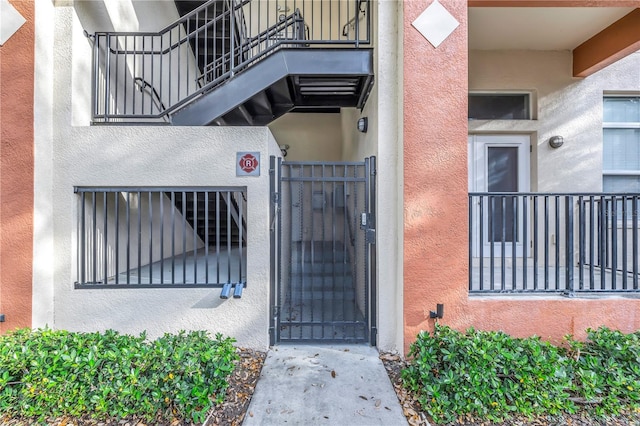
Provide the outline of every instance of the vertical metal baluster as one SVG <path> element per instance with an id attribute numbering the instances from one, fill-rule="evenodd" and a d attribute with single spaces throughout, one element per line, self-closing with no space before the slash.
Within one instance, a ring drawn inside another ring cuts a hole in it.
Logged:
<path id="1" fill-rule="evenodd" d="M 216 265 L 217 283 L 221 283 L 220 278 L 220 230 L 221 232 L 220 225 L 221 216 L 220 211 L 220 201 L 221 193 L 218 191 L 216 191 L 216 234 Z M 227 276 L 227 282 L 230 282 L 230 278 Z"/>
<path id="2" fill-rule="evenodd" d="M 574 263 L 573 259 L 574 257 L 574 239 L 573 196 L 569 195 L 565 197 L 565 212 L 566 218 L 565 222 L 566 230 L 565 228 L 566 238 L 566 259 L 565 261 L 567 270 L 566 271 L 566 287 L 570 294 L 573 294 L 574 290 L 574 271 L 573 267 Z"/>
<path id="3" fill-rule="evenodd" d="M 108 261 L 108 212 L 107 191 L 103 191 L 103 254 L 103 272 L 104 274 L 102 283 L 107 284 L 109 262 Z"/>
<path id="4" fill-rule="evenodd" d="M 120 209 L 120 192 L 114 192 L 115 200 L 115 252 L 114 256 L 115 268 L 115 284 L 120 284 L 119 277 L 119 240 L 120 228 L 119 224 L 120 214 L 119 215 Z"/>
<path id="5" fill-rule="evenodd" d="M 336 287 L 336 280 L 337 280 L 335 267 L 337 258 L 336 253 L 336 239 L 337 237 L 336 232 L 335 211 L 331 210 L 331 239 L 332 261 L 332 295 L 334 296 L 332 299 L 334 309 L 333 314 L 332 320 L 334 324 L 333 336 L 336 336 L 335 326 L 336 318 L 336 313 L 335 311 L 337 307 L 336 305 L 335 296 L 337 290 Z M 336 166 L 334 163 L 331 168 L 331 177 L 335 178 L 337 174 Z M 332 193 L 335 192 L 335 181 L 332 180 L 331 187 Z M 343 319 L 344 317 L 344 305 L 345 304 L 341 303 L 342 307 Z"/>
<path id="6" fill-rule="evenodd" d="M 226 205 L 226 227 L 227 255 L 227 271 L 230 282 L 233 282 L 232 277 L 231 263 L 232 257 L 232 245 L 231 222 L 231 214 L 230 197 L 231 193 L 227 190 L 225 199 Z"/>
<path id="7" fill-rule="evenodd" d="M 92 283 L 97 283 L 97 255 L 98 251 L 97 232 L 97 210 L 96 193 L 95 190 L 92 194 L 92 234 L 93 232 L 92 239 L 92 277 Z"/>
<path id="8" fill-rule="evenodd" d="M 131 264 L 130 260 L 131 252 L 131 211 L 131 207 L 130 192 L 126 192 L 126 224 L 127 228 L 126 249 L 126 284 L 129 285 L 130 283 L 130 278 Z"/>
<path id="9" fill-rule="evenodd" d="M 175 268 L 176 254 L 175 249 L 176 241 L 176 205 L 175 192 L 171 191 L 170 195 L 171 199 L 171 284 L 175 284 Z"/>
<path id="10" fill-rule="evenodd" d="M 469 193 L 468 198 L 468 222 L 469 226 L 468 237 L 468 263 L 469 267 L 468 274 L 468 289 L 470 292 L 473 291 L 473 231 L 474 233 L 473 224 L 473 197 Z"/>
<path id="11" fill-rule="evenodd" d="M 495 217 L 494 217 L 496 197 L 497 196 L 489 195 L 489 210 L 488 214 L 489 236 L 488 234 L 490 257 L 490 290 L 495 290 L 495 228 L 494 223 Z"/>
<path id="12" fill-rule="evenodd" d="M 523 229 L 522 243 L 523 251 L 522 258 L 523 256 L 523 290 L 528 290 L 528 285 L 527 281 L 528 277 L 528 266 L 527 261 L 528 255 L 527 251 L 528 245 L 528 219 L 527 221 L 528 213 L 528 195 L 523 195 L 522 198 Z"/>
<path id="13" fill-rule="evenodd" d="M 276 243 L 278 254 L 276 257 L 277 270 L 276 275 L 276 283 L 278 294 L 273 295 L 275 296 L 277 307 L 277 318 L 275 330 L 276 340 L 279 341 L 281 332 L 282 312 L 282 308 L 284 304 L 284 292 L 282 286 L 282 251 L 282 198 L 283 194 L 282 187 L 282 178 L 284 174 L 284 171 L 282 163 L 282 157 L 277 157 L 276 178 L 276 190 L 278 197 L 279 206 L 276 207 L 277 222 L 276 233 Z M 290 250 L 291 244 L 291 240 L 287 242 L 287 244 Z M 290 279 L 288 281 L 290 285 Z"/>
<path id="14" fill-rule="evenodd" d="M 86 192 L 82 191 L 80 194 L 80 203 L 81 201 L 80 209 L 81 212 L 80 217 L 80 225 L 81 229 L 80 234 L 80 260 L 79 258 L 80 274 L 79 281 L 83 284 L 87 283 L 87 276 L 86 272 L 87 266 L 87 256 L 88 252 L 86 245 L 87 241 L 86 234 Z"/>
<path id="15" fill-rule="evenodd" d="M 639 234 L 638 226 L 640 211 L 640 196 L 634 195 L 632 198 L 633 203 L 632 208 L 632 247 L 633 257 L 632 255 L 633 263 L 633 286 L 634 290 L 640 289 L 639 284 L 639 278 L 640 274 L 639 267 L 639 241 L 638 232 Z"/>
<path id="16" fill-rule="evenodd" d="M 160 227 L 160 284 L 164 284 L 164 263 L 165 253 L 164 236 L 165 228 L 164 224 L 165 220 L 164 209 L 164 205 L 166 200 L 166 196 L 164 192 L 158 192 L 159 204 L 159 220 L 158 220 Z"/>
<path id="17" fill-rule="evenodd" d="M 377 274 L 376 270 L 377 260 L 377 247 L 370 244 L 368 246 L 371 255 L 366 258 L 370 261 L 366 266 L 368 273 L 369 280 L 365 288 L 369 289 L 370 293 L 368 304 L 370 307 L 370 314 L 367 320 L 371 330 L 370 341 L 370 345 L 377 346 L 377 313 L 376 309 L 377 291 Z M 376 157 L 372 156 L 369 162 L 369 171 L 367 174 L 369 181 L 369 196 L 367 210 L 371 213 L 371 217 L 373 221 L 372 226 L 377 229 L 376 189 L 376 182 L 377 170 Z"/>
<path id="18" fill-rule="evenodd" d="M 548 269 L 549 263 L 549 209 L 549 197 L 544 195 L 544 242 L 545 240 L 544 249 L 544 282 L 545 290 L 549 290 L 549 273 Z"/>
<path id="19" fill-rule="evenodd" d="M 533 230 L 533 272 L 534 290 L 538 291 L 538 262 L 539 258 L 538 237 L 538 195 L 533 195 L 533 219 L 534 223 Z"/>
<path id="20" fill-rule="evenodd" d="M 595 258 L 595 223 L 594 219 L 595 215 L 595 200 L 594 196 L 590 196 L 589 199 L 590 210 L 589 213 L 590 220 L 589 229 L 589 258 L 589 283 L 590 283 L 589 287 L 592 291 L 595 287 L 595 272 L 594 268 Z"/>
<path id="21" fill-rule="evenodd" d="M 324 203 L 322 206 L 321 233 L 320 254 L 321 258 L 320 262 L 322 267 L 324 268 L 326 254 L 326 250 L 324 246 L 326 240 L 325 227 L 326 209 Z M 325 311 L 327 310 L 325 301 L 324 292 L 325 281 L 326 277 L 324 277 L 324 269 L 323 271 L 322 284 L 321 288 L 323 289 L 321 295 L 321 319 L 323 324 L 322 329 L 322 338 L 325 339 L 325 331 L 326 325 Z M 323 194 L 326 192 L 325 186 L 326 170 L 325 171 L 326 165 L 322 163 L 321 168 L 321 175 L 322 179 L 321 184 L 321 190 Z M 330 320 L 333 321 L 333 316 Z"/>
<path id="22" fill-rule="evenodd" d="M 600 198 L 600 224 L 599 235 L 600 248 L 599 246 L 601 275 L 600 280 L 600 290 L 606 289 L 606 276 L 607 254 L 606 242 L 607 238 L 607 230 L 608 224 L 606 208 L 606 198 L 603 194 Z"/>
<path id="23" fill-rule="evenodd" d="M 628 269 L 628 250 L 627 222 L 628 218 L 627 211 L 627 196 L 622 194 L 622 221 L 621 225 L 622 249 L 621 257 L 622 267 L 622 286 L 623 290 L 628 290 L 628 279 L 627 275 Z"/>
<path id="24" fill-rule="evenodd" d="M 208 190 L 204 192 L 205 224 L 204 232 L 205 236 L 205 283 L 209 284 L 209 247 L 210 243 L 209 239 L 210 227 L 210 200 L 209 196 L 212 193 Z"/>
<path id="25" fill-rule="evenodd" d="M 585 244 L 586 234 L 586 228 L 585 224 L 586 222 L 585 215 L 584 196 L 578 196 L 579 222 L 579 266 L 578 270 L 579 274 L 579 290 L 584 290 L 584 268 L 586 260 L 585 254 L 586 248 Z"/>
<path id="26" fill-rule="evenodd" d="M 116 36 L 116 52 L 114 56 L 115 78 L 115 89 L 113 97 L 114 97 L 114 113 L 118 111 L 119 85 L 119 58 L 120 54 L 119 52 L 120 36 Z M 126 81 L 124 85 L 125 88 L 127 86 Z M 126 97 L 124 102 L 126 105 Z"/>
<path id="27" fill-rule="evenodd" d="M 505 270 L 506 240 L 506 198 L 503 194 L 502 196 L 500 196 L 502 218 L 501 225 L 501 248 L 500 252 L 501 268 L 501 290 L 504 291 L 506 290 L 505 274 Z"/>
<path id="28" fill-rule="evenodd" d="M 238 282 L 240 286 L 244 285 L 242 272 L 243 272 L 244 261 L 243 246 L 243 240 L 244 236 L 242 223 L 243 224 L 244 211 L 243 210 L 243 204 L 241 201 L 238 203 L 238 222 L 237 224 L 239 233 L 238 250 L 239 257 L 238 274 Z M 235 192 L 234 195 L 242 194 L 239 192 Z"/>
<path id="29" fill-rule="evenodd" d="M 515 290 L 517 285 L 516 280 L 517 276 L 516 271 L 517 273 L 517 255 L 518 229 L 517 225 L 519 217 L 519 212 L 517 201 L 518 203 L 517 195 L 513 195 L 511 198 L 511 207 L 513 212 L 512 235 L 512 264 L 511 268 L 512 276 L 512 286 L 511 291 Z"/>
<path id="30" fill-rule="evenodd" d="M 614 194 L 611 197 L 611 290 L 617 290 L 617 272 L 618 268 L 617 261 L 617 244 L 618 240 L 617 235 L 617 198 Z"/>
<path id="31" fill-rule="evenodd" d="M 311 306 L 311 322 L 313 323 L 315 319 L 314 312 L 314 303 L 315 299 L 314 294 L 315 283 L 313 281 L 316 275 L 315 273 L 316 269 L 315 258 L 315 236 L 314 217 L 315 215 L 313 203 L 313 197 L 315 186 L 314 178 L 315 176 L 315 167 L 311 166 L 310 192 L 312 199 L 312 204 L 310 218 L 310 228 L 311 232 L 310 241 L 310 273 L 312 277 L 311 290 L 310 288 L 311 300 L 310 308 Z M 312 339 L 314 336 L 315 328 L 312 324 L 310 327 Z M 318 275 L 322 278 L 322 273 Z M 322 207 L 324 210 L 324 201 Z M 324 196 L 324 192 L 322 192 L 323 198 Z M 323 267 L 321 263 L 319 267 Z M 321 300 L 321 306 L 322 304 L 322 298 Z"/>
<path id="32" fill-rule="evenodd" d="M 198 194 L 195 190 L 193 193 L 193 246 L 193 259 L 194 269 L 193 274 L 194 284 L 198 283 L 197 279 L 198 259 L 198 232 L 197 234 L 198 226 L 198 212 L 197 208 Z"/>
<path id="33" fill-rule="evenodd" d="M 149 284 L 153 284 L 153 222 L 153 197 L 152 199 L 153 192 L 149 190 L 148 195 L 148 204 L 149 202 L 148 210 L 149 232 Z"/>
<path id="34" fill-rule="evenodd" d="M 105 118 L 105 122 L 108 122 L 110 114 L 109 102 L 111 86 L 111 71 L 110 67 L 111 55 L 111 35 L 106 33 L 106 46 L 105 53 L 106 57 L 105 72 L 105 83 L 104 104 Z"/>
<path id="35" fill-rule="evenodd" d="M 554 205 L 555 237 L 556 235 L 555 244 L 555 290 L 559 290 L 560 286 L 560 227 L 560 201 L 559 196 L 556 195 L 554 198 Z"/>
<path id="36" fill-rule="evenodd" d="M 182 210 L 182 280 L 181 284 L 187 284 L 187 232 L 188 234 L 187 225 L 187 208 L 188 210 L 186 192 L 184 189 L 181 193 L 182 204 L 181 202 Z"/>
<path id="37" fill-rule="evenodd" d="M 482 292 L 484 289 L 484 201 L 485 195 L 479 195 L 479 220 L 478 224 L 479 228 L 479 264 L 480 262 L 479 288 Z"/>
<path id="38" fill-rule="evenodd" d="M 137 264 L 138 284 L 141 284 L 142 274 L 141 264 L 142 260 L 142 206 L 142 198 L 141 193 L 139 190 L 137 193 L 137 201 L 138 205 L 137 212 L 137 236 L 138 234 L 137 243 Z"/>

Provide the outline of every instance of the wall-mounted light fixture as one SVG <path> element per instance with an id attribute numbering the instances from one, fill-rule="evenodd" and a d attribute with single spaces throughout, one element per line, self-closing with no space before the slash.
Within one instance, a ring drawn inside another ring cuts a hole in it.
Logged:
<path id="1" fill-rule="evenodd" d="M 282 154 L 283 157 L 286 157 L 290 148 L 291 147 L 287 144 L 282 144 L 284 145 L 280 145 L 280 147 Z"/>
<path id="2" fill-rule="evenodd" d="M 558 148 L 562 146 L 564 142 L 564 140 L 562 136 L 553 136 L 548 141 L 550 146 L 555 149 L 556 148 Z"/>
<path id="3" fill-rule="evenodd" d="M 357 122 L 357 127 L 358 131 L 363 132 L 361 133 L 366 133 L 368 129 L 368 117 L 361 117 Z"/>

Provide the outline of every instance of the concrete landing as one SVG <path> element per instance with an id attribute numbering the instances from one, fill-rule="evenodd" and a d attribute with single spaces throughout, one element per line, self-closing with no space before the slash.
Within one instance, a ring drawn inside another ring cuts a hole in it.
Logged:
<path id="1" fill-rule="evenodd" d="M 268 353 L 248 411 L 243 426 L 292 424 L 297 425 L 408 425 L 399 402 L 376 349 L 365 345 L 313 346 L 301 345 L 280 345 L 271 349 Z"/>

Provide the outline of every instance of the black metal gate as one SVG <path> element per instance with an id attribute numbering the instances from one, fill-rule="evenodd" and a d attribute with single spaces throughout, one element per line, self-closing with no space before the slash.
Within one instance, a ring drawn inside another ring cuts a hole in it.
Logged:
<path id="1" fill-rule="evenodd" d="M 284 162 L 271 156 L 270 165 L 272 204 L 271 215 L 271 301 L 270 337 L 272 345 L 279 342 L 365 342 L 376 345 L 375 276 L 375 207 L 375 157 L 368 158 L 363 162 L 320 163 L 316 162 Z"/>

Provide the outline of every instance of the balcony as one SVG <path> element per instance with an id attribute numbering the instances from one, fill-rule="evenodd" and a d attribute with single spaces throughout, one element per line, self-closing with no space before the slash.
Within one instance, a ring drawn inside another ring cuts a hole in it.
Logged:
<path id="1" fill-rule="evenodd" d="M 640 295 L 640 231 L 639 224 L 640 194 L 572 193 L 469 193 L 469 294 L 531 293 L 555 293 L 570 296 L 599 293 Z"/>

